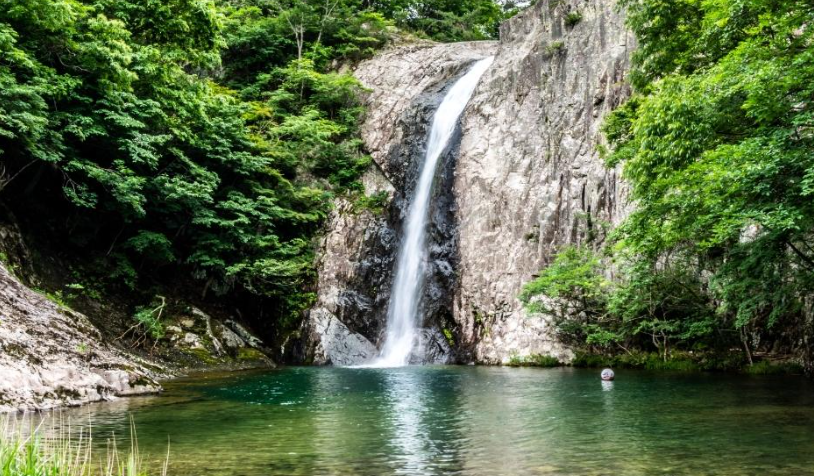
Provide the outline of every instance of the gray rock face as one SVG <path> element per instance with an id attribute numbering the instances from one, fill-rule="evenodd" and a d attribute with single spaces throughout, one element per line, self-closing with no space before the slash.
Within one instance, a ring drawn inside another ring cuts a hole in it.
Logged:
<path id="1" fill-rule="evenodd" d="M 314 353 L 314 360 L 321 364 L 328 364 L 340 366 L 346 366 L 364 363 L 373 359 L 377 354 L 377 349 L 372 343 L 359 334 L 351 331 L 339 319 L 323 310 L 315 310 L 310 315 L 315 336 L 319 340 Z"/>
<path id="2" fill-rule="evenodd" d="M 369 194 L 384 190 L 392 200 L 386 213 L 355 212 L 351 204 L 340 201 L 330 221 L 321 254 L 317 305 L 306 325 L 306 352 L 316 363 L 337 362 L 326 354 L 321 330 L 329 317 L 344 323 L 351 335 L 380 345 L 401 222 L 424 148 L 427 126 L 445 87 L 475 60 L 495 54 L 495 63 L 484 76 L 460 123 L 458 142 L 449 150 L 437 177 L 431 213 L 430 247 L 432 262 L 424 297 L 422 342 L 437 342 L 445 357 L 427 354 L 432 359 L 497 363 L 507 361 L 510 355 L 548 354 L 567 360 L 571 353 L 555 340 L 545 316 L 528 316 L 517 299 L 522 286 L 544 267 L 564 244 L 604 240 L 604 230 L 619 222 L 626 214 L 625 188 L 618 170 L 606 169 L 596 150 L 601 140 L 600 125 L 604 116 L 627 97 L 626 75 L 634 40 L 613 0 L 573 0 L 553 2 L 543 0 L 502 26 L 501 41 L 437 45 L 428 43 L 393 48 L 364 63 L 354 73 L 371 91 L 362 136 L 377 165 L 366 177 Z M 578 24 L 566 27 L 565 16 L 575 10 L 583 16 Z M 452 332 L 453 349 L 440 330 Z"/>
<path id="3" fill-rule="evenodd" d="M 434 364 L 436 365 L 449 364 L 454 362 L 453 350 L 442 333 L 437 327 L 420 328 L 418 335 L 417 349 L 410 362 L 412 364 Z"/>
<path id="4" fill-rule="evenodd" d="M 502 26 L 500 47 L 493 67 L 486 73 L 463 120 L 463 137 L 456 172 L 455 188 L 459 225 L 460 280 L 455 299 L 455 316 L 463 345 L 472 347 L 475 361 L 505 362 L 510 354 L 550 354 L 567 359 L 570 353 L 554 340 L 544 316 L 527 316 L 517 298 L 522 286 L 550 261 L 563 244 L 603 240 L 603 228 L 617 224 L 626 214 L 625 188 L 618 169 L 606 169 L 596 149 L 602 139 L 600 129 L 602 118 L 629 95 L 626 77 L 635 39 L 624 26 L 624 17 L 613 0 L 573 1 L 561 2 L 542 1 Z M 569 11 L 578 11 L 583 19 L 573 27 L 566 26 L 565 17 Z"/>
<path id="5" fill-rule="evenodd" d="M 123 396 L 157 392 L 162 388 L 156 382 L 157 372 L 130 356 L 102 343 L 100 334 L 83 315 L 62 307 L 29 289 L 18 281 L 4 266 L 0 264 L 0 412 L 47 409 L 59 406 L 71 406 Z"/>

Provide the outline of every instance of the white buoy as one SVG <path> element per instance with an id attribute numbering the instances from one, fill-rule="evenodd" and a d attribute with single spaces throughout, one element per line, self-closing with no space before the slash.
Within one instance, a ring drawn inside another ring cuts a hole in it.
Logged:
<path id="1" fill-rule="evenodd" d="M 602 370 L 601 375 L 601 379 L 604 381 L 610 381 L 614 380 L 615 376 L 615 373 L 610 369 L 605 368 L 607 369 Z"/>

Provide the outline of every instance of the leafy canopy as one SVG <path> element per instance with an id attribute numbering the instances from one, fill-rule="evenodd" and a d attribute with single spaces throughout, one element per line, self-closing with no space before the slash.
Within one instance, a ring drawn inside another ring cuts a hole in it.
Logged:
<path id="1" fill-rule="evenodd" d="M 360 176 L 370 163 L 359 138 L 362 86 L 349 75 L 335 72 L 338 66 L 367 58 L 388 42 L 396 24 L 436 39 L 483 38 L 494 36 L 500 10 L 489 0 L 458 2 L 375 2 L 362 0 L 6 0 L 0 13 L 0 198 L 22 217 L 28 217 L 33 232 L 61 244 L 66 255 L 78 257 L 113 287 L 132 288 L 191 281 L 203 294 L 229 295 L 236 303 L 259 302 L 255 313 L 273 317 L 280 328 L 295 328 L 301 310 L 313 301 L 313 244 L 335 195 L 361 192 Z"/>
<path id="2" fill-rule="evenodd" d="M 798 345 L 814 280 L 814 16 L 814 3 L 798 0 L 620 0 L 639 42 L 631 78 L 635 91 L 632 98 L 608 117 L 603 129 L 614 150 L 606 159 L 611 167 L 622 163 L 636 209 L 615 233 L 617 245 L 610 250 L 621 277 L 608 296 L 608 312 L 619 322 L 642 321 L 639 331 L 685 339 L 708 334 L 713 329 L 729 334 L 738 329 L 748 351 L 747 335 L 782 338 L 787 345 Z M 556 273 L 556 262 L 543 276 Z M 552 288 L 539 291 L 550 296 Z"/>

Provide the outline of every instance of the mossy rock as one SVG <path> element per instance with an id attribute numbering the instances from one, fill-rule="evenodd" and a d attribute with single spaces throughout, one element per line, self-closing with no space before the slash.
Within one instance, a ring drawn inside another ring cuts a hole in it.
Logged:
<path id="1" fill-rule="evenodd" d="M 184 352 L 193 357 L 201 361 L 206 364 L 216 364 L 220 361 L 207 350 L 203 348 L 189 348 L 184 350 Z"/>
<path id="2" fill-rule="evenodd" d="M 239 361 L 266 361 L 268 360 L 267 356 L 258 350 L 253 348 L 246 347 L 237 349 L 235 358 Z"/>

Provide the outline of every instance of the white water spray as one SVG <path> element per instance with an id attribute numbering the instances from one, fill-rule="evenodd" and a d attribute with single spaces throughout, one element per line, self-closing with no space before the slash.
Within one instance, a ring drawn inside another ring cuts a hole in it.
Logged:
<path id="1" fill-rule="evenodd" d="M 405 223 L 403 240 L 399 252 L 394 283 L 388 310 L 387 331 L 383 348 L 379 358 L 371 365 L 375 367 L 395 367 L 407 365 L 416 340 L 418 321 L 418 310 L 428 253 L 426 245 L 426 231 L 432 185 L 439 158 L 447 147 L 459 120 L 480 79 L 493 61 L 493 56 L 479 61 L 461 78 L 456 82 L 443 99 L 433 118 L 426 154 Z"/>

